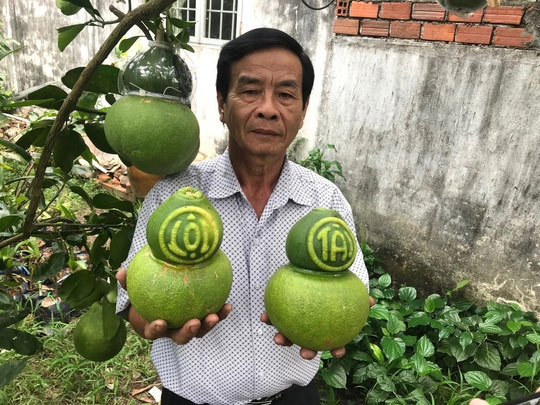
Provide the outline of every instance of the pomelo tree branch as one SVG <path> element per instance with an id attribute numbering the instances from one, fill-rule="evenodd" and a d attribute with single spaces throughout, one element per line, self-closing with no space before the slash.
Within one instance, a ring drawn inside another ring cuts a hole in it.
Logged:
<path id="1" fill-rule="evenodd" d="M 22 239 L 29 237 L 33 231 L 35 218 L 40 199 L 43 181 L 45 176 L 46 169 L 51 158 L 54 145 L 62 129 L 69 118 L 70 113 L 76 108 L 76 104 L 93 73 L 104 61 L 117 44 L 130 28 L 144 20 L 153 17 L 157 15 L 175 2 L 177 0 L 150 0 L 125 15 L 111 33 L 94 56 L 86 66 L 69 94 L 64 101 L 58 112 L 57 117 L 52 126 L 45 140 L 42 152 L 36 170 L 35 176 L 30 185 L 29 192 L 29 196 L 30 200 L 21 235 L 16 235 L 13 239 L 19 237 Z"/>

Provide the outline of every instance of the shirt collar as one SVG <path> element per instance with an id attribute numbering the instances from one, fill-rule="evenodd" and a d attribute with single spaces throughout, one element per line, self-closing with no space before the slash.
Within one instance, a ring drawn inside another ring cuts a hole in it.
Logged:
<path id="1" fill-rule="evenodd" d="M 284 164 L 277 184 L 269 201 L 274 209 L 283 206 L 290 200 L 301 205 L 312 205 L 314 202 L 314 196 L 309 192 L 310 188 L 306 184 L 312 182 L 302 168 L 285 157 Z M 237 193 L 241 193 L 242 190 L 231 163 L 228 148 L 221 155 L 217 157 L 213 175 L 214 179 L 207 193 L 208 197 L 217 199 L 230 197 Z"/>

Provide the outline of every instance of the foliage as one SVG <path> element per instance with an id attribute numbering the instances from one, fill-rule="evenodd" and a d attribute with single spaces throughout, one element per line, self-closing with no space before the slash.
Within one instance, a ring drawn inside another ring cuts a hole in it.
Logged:
<path id="1" fill-rule="evenodd" d="M 460 290 L 468 284 L 466 280 L 444 295 L 434 294 L 419 299 L 415 288 L 404 286 L 397 289 L 392 286 L 391 276 L 383 270 L 371 249 L 364 243 L 362 248 L 370 276 L 370 294 L 378 301 L 371 309 L 367 324 L 359 335 L 347 347 L 346 357 L 335 359 L 324 353 L 319 377 L 333 390 L 349 388 L 364 399 L 366 404 L 464 404 L 476 396 L 486 397 L 490 404 L 498 404 L 534 391 L 540 384 L 540 326 L 534 314 L 523 310 L 515 303 L 490 302 L 483 307 L 459 296 Z"/>
<path id="2" fill-rule="evenodd" d="M 331 149 L 337 152 L 336 147 L 332 144 L 327 144 L 322 149 L 318 148 L 315 148 L 309 151 L 307 157 L 299 162 L 299 164 L 318 173 L 323 177 L 335 183 L 336 175 L 344 179 L 345 178 L 342 172 L 342 166 L 340 162 L 336 160 L 329 161 L 325 159 L 324 155 L 327 150 Z"/>
<path id="3" fill-rule="evenodd" d="M 73 342 L 75 322 L 65 323 L 54 321 L 50 323 L 40 323 L 31 316 L 19 323 L 18 328 L 30 335 L 37 335 L 44 345 L 41 352 L 24 360 L 27 367 L 9 384 L 0 389 L 0 403 L 16 405 L 63 404 L 100 404 L 133 405 L 142 403 L 133 393 L 147 389 L 151 385 L 159 385 L 159 379 L 151 361 L 149 353 L 151 342 L 140 337 L 128 326 L 127 344 L 115 358 L 105 362 L 96 363 L 85 359 L 76 353 Z M 0 363 L 6 364 L 22 361 L 22 356 L 10 351 L 6 351 L 0 354 Z"/>
<path id="4" fill-rule="evenodd" d="M 31 118 L 29 128 L 16 140 L 0 138 L 1 159 L 0 164 L 0 269 L 4 274 L 0 288 L 0 347 L 24 354 L 36 354 L 42 346 L 32 334 L 9 327 L 19 323 L 30 311 L 26 308 L 16 308 L 10 292 L 14 286 L 9 276 L 12 267 L 17 265 L 17 257 L 27 261 L 32 284 L 52 280 L 62 299 L 74 309 L 84 310 L 96 301 L 107 299 L 116 288 L 115 273 L 127 256 L 137 218 L 137 203 L 121 199 L 104 192 L 91 193 L 77 181 L 80 158 L 90 164 L 96 160 L 83 135 L 98 149 L 108 153 L 115 153 L 105 139 L 103 123 L 107 108 L 120 96 L 118 85 L 119 68 L 99 62 L 106 57 L 98 53 L 87 66 L 71 69 L 60 79 L 69 92 L 58 86 L 48 84 L 0 103 L 0 111 L 13 110 L 28 106 L 39 107 L 45 113 Z M 172 4 L 172 0 L 151 0 L 138 8 L 146 10 L 147 14 L 131 9 L 131 1 L 125 6 L 129 8 L 125 14 L 115 8 L 119 20 L 105 21 L 90 0 L 66 0 L 91 17 L 87 22 L 58 29 L 58 46 L 62 51 L 87 27 L 121 24 L 126 30 L 136 23 L 148 39 L 172 42 L 189 50 L 189 29 L 193 24 L 169 16 L 166 8 L 150 15 L 149 11 Z M 14 378 L 23 368 L 24 360 L 15 360 L 0 367 L 0 387 Z M 50 245 L 51 254 L 45 257 L 38 252 L 31 259 L 26 251 L 37 237 Z M 137 38 L 124 39 L 114 30 L 106 43 L 110 43 L 111 51 L 116 44 L 125 52 Z M 11 43 L 0 36 L 0 50 L 4 56 L 17 49 Z M 60 283 L 57 276 L 65 267 L 70 269 L 70 275 Z M 82 263 L 76 255 L 84 250 L 90 259 Z M 78 205 L 71 204 L 74 195 L 79 201 Z"/>

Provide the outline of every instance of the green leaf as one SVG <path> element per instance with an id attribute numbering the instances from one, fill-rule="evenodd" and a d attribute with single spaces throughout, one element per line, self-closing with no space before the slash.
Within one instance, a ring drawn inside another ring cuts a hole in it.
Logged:
<path id="1" fill-rule="evenodd" d="M 526 339 L 530 342 L 534 344 L 540 344 L 540 335 L 535 333 L 533 334 L 529 334 L 525 335 Z"/>
<path id="2" fill-rule="evenodd" d="M 391 276 L 388 274 L 384 274 L 379 277 L 378 282 L 381 287 L 385 288 L 390 286 L 392 281 Z"/>
<path id="3" fill-rule="evenodd" d="M 441 295 L 436 294 L 432 294 L 425 299 L 424 304 L 424 311 L 428 313 L 432 313 L 437 309 L 445 308 L 443 307 L 446 305 L 446 301 L 439 296 Z"/>
<path id="4" fill-rule="evenodd" d="M 0 329 L 14 324 L 24 319 L 28 315 L 28 311 L 24 310 L 11 309 L 0 312 Z"/>
<path id="5" fill-rule="evenodd" d="M 406 326 L 404 322 L 397 317 L 394 313 L 390 313 L 388 319 L 387 325 L 386 327 L 389 333 L 393 335 L 399 333 L 397 332 L 402 332 L 406 331 Z"/>
<path id="6" fill-rule="evenodd" d="M 95 207 L 102 209 L 110 209 L 115 208 L 127 212 L 133 212 L 133 203 L 123 200 L 119 199 L 115 197 L 110 194 L 104 193 L 99 193 L 94 196 L 93 201 Z"/>
<path id="7" fill-rule="evenodd" d="M 411 358 L 410 360 L 410 364 L 412 365 L 414 370 L 420 374 L 423 374 L 427 367 L 428 367 L 428 363 L 426 359 L 421 355 L 419 353 L 415 353 Z"/>
<path id="8" fill-rule="evenodd" d="M 509 321 L 507 321 L 506 326 L 511 332 L 515 334 L 517 332 L 520 330 L 522 325 L 521 322 Z"/>
<path id="9" fill-rule="evenodd" d="M 403 287 L 399 289 L 398 296 L 404 301 L 412 301 L 416 299 L 417 293 L 416 289 L 412 287 Z"/>
<path id="10" fill-rule="evenodd" d="M 77 36 L 86 26 L 86 24 L 75 24 L 77 25 L 68 26 L 57 29 L 58 33 L 58 47 L 60 51 L 64 51 L 65 49 Z"/>
<path id="11" fill-rule="evenodd" d="M 32 156 L 23 148 L 15 143 L 13 143 L 3 138 L 0 138 L 0 145 L 1 145 L 10 149 L 16 153 L 20 156 L 26 161 L 29 162 L 32 160 Z"/>
<path id="12" fill-rule="evenodd" d="M 186 28 L 190 28 L 196 25 L 196 21 L 187 21 L 168 16 L 167 19 L 172 25 L 178 28 L 184 29 Z"/>
<path id="13" fill-rule="evenodd" d="M 93 122 L 95 123 L 85 123 L 84 128 L 85 132 L 90 140 L 97 148 L 106 153 L 112 154 L 116 154 L 116 151 L 111 147 L 106 138 L 103 123 Z"/>
<path id="14" fill-rule="evenodd" d="M 116 269 L 121 266 L 126 259 L 128 255 L 131 244 L 133 238 L 134 228 L 132 227 L 127 227 L 121 229 L 117 232 L 111 237 L 109 263 L 112 269 Z"/>
<path id="15" fill-rule="evenodd" d="M 25 149 L 27 149 L 32 145 L 39 147 L 43 147 L 46 138 L 51 128 L 54 123 L 54 119 L 44 119 L 34 123 L 33 123 L 29 130 L 22 135 L 16 142 L 16 144 Z"/>
<path id="16" fill-rule="evenodd" d="M 15 305 L 15 301 L 12 296 L 8 293 L 4 291 L 0 290 L 0 310 L 5 311 L 3 310 L 14 309 Z"/>
<path id="17" fill-rule="evenodd" d="M 467 382 L 473 387 L 482 391 L 488 391 L 490 386 L 491 386 L 492 382 L 491 378 L 485 373 L 481 371 L 470 371 L 464 373 L 464 377 Z"/>
<path id="18" fill-rule="evenodd" d="M 341 363 L 336 362 L 332 362 L 327 369 L 322 369 L 321 374 L 326 384 L 327 384 L 331 387 L 337 388 L 341 389 L 346 388 L 347 382 L 347 375 L 345 370 Z"/>
<path id="19" fill-rule="evenodd" d="M 0 218 L 0 231 L 8 231 L 10 228 L 18 226 L 24 219 L 24 215 L 20 214 L 14 214 L 12 215 L 8 215 L 1 217 Z"/>
<path id="20" fill-rule="evenodd" d="M 93 73 L 89 80 L 86 84 L 84 89 L 91 92 L 103 94 L 112 93 L 119 94 L 118 83 L 118 77 L 120 70 L 116 67 L 109 65 L 99 65 Z M 78 67 L 68 71 L 61 79 L 63 84 L 69 88 L 73 88 L 85 67 Z"/>
<path id="21" fill-rule="evenodd" d="M 424 312 L 415 312 L 410 315 L 407 319 L 407 323 L 410 329 L 416 326 L 424 326 L 429 325 L 431 318 Z"/>
<path id="22" fill-rule="evenodd" d="M 19 373 L 25 368 L 26 364 L 26 360 L 12 360 L 0 365 L 0 389 L 16 378 Z"/>
<path id="23" fill-rule="evenodd" d="M 369 317 L 371 318 L 385 320 L 390 316 L 390 314 L 388 310 L 384 305 L 380 304 L 376 304 L 370 308 Z"/>
<path id="24" fill-rule="evenodd" d="M 459 342 L 460 346 L 464 349 L 466 348 L 473 343 L 473 336 L 471 332 L 464 332 L 459 338 Z"/>
<path id="25" fill-rule="evenodd" d="M 474 359 L 477 364 L 487 369 L 495 371 L 500 371 L 501 367 L 501 359 L 498 351 L 496 347 L 489 343 L 484 343 L 478 347 L 475 354 Z"/>
<path id="26" fill-rule="evenodd" d="M 93 203 L 92 199 L 86 191 L 80 186 L 76 185 L 70 185 L 72 184 L 69 185 L 71 192 L 72 192 L 78 195 L 88 204 L 90 208 L 93 208 Z"/>
<path id="27" fill-rule="evenodd" d="M 381 364 L 384 363 L 384 356 L 382 351 L 380 347 L 373 343 L 370 343 L 369 346 L 371 350 L 373 355 L 377 361 Z"/>
<path id="28" fill-rule="evenodd" d="M 134 36 L 136 37 L 132 37 L 121 40 L 118 46 L 118 48 L 120 51 L 121 52 L 127 52 L 131 47 L 141 36 Z"/>
<path id="29" fill-rule="evenodd" d="M 77 131 L 70 129 L 64 129 L 60 134 L 53 148 L 53 158 L 55 165 L 61 168 L 64 173 L 69 173 L 73 166 L 74 160 L 80 156 L 87 148 L 87 146 L 82 137 Z"/>
<path id="30" fill-rule="evenodd" d="M 416 352 L 423 356 L 424 357 L 428 358 L 434 355 L 435 353 L 435 348 L 432 342 L 431 342 L 425 335 L 420 338 L 416 344 Z"/>
<path id="31" fill-rule="evenodd" d="M 484 322 L 479 325 L 479 330 L 484 333 L 496 334 L 500 334 L 504 331 L 498 326 L 492 322 L 490 321 L 486 321 L 488 322 Z"/>
<path id="32" fill-rule="evenodd" d="M 531 377 L 535 376 L 535 372 L 538 372 L 532 364 L 528 362 L 519 362 L 517 366 L 517 369 L 520 377 Z"/>
<path id="33" fill-rule="evenodd" d="M 381 340 L 381 344 L 383 352 L 390 362 L 399 358 L 404 355 L 406 346 L 402 339 L 396 337 L 392 337 L 384 336 Z"/>
<path id="34" fill-rule="evenodd" d="M 56 252 L 51 255 L 45 262 L 41 263 L 37 268 L 32 274 L 33 279 L 38 280 L 44 280 L 48 278 L 56 276 L 64 266 L 67 258 L 65 252 Z"/>
<path id="35" fill-rule="evenodd" d="M 10 328 L 0 329 L 0 347 L 9 350 L 15 350 L 18 354 L 27 355 L 32 355 L 41 351 L 42 345 L 40 341 L 34 336 L 29 333 Z"/>
<path id="36" fill-rule="evenodd" d="M 68 94 L 61 88 L 57 86 L 51 84 L 47 84 L 28 94 L 28 100 L 35 100 L 39 101 L 39 105 L 44 108 L 56 109 L 57 110 L 59 109 L 66 98 Z M 44 103 L 43 100 L 51 100 Z"/>

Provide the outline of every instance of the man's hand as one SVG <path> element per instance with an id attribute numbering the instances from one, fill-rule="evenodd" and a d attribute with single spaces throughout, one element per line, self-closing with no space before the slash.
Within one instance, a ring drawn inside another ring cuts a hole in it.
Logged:
<path id="1" fill-rule="evenodd" d="M 293 343 L 282 334 L 279 331 L 274 337 L 274 342 L 279 345 L 286 346 L 291 346 Z M 307 348 L 300 348 L 300 355 L 303 359 L 310 360 L 316 357 L 317 351 L 312 350 Z M 338 358 L 343 357 L 346 353 L 345 347 L 340 347 L 334 349 L 330 352 L 333 357 Z M 264 323 L 271 325 L 271 322 L 266 312 L 261 315 L 260 320 Z M 369 298 L 370 302 L 370 307 L 375 304 L 375 300 L 370 296 Z"/>
<path id="2" fill-rule="evenodd" d="M 129 309 L 128 319 L 135 331 L 141 336 L 147 339 L 152 340 L 165 337 L 170 338 L 178 344 L 185 344 L 195 337 L 200 338 L 210 331 L 218 322 L 226 318 L 232 309 L 232 304 L 225 304 L 217 314 L 209 314 L 201 321 L 197 319 L 188 320 L 180 329 L 169 329 L 165 320 L 155 320 L 150 322 L 141 317 L 132 306 Z M 116 274 L 116 278 L 124 290 L 126 287 L 126 277 L 127 273 L 125 269 L 120 269 Z"/>

